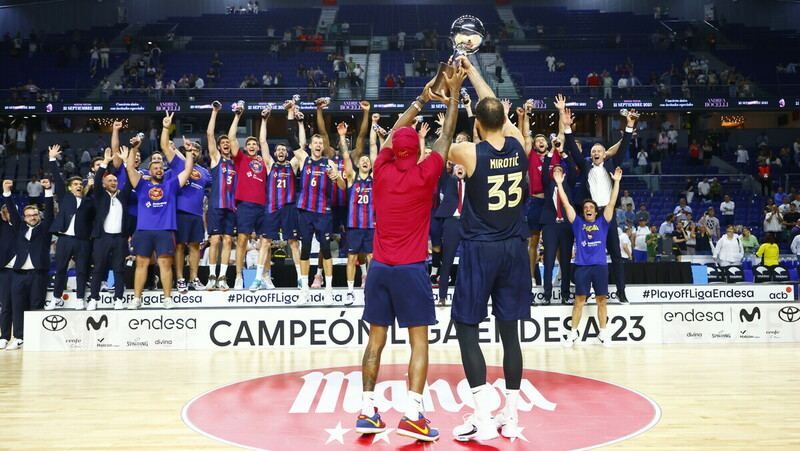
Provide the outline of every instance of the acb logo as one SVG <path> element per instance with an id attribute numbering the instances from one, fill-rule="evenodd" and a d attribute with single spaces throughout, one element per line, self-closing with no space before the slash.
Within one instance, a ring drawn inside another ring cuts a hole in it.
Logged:
<path id="1" fill-rule="evenodd" d="M 149 190 L 148 195 L 152 200 L 157 201 L 162 199 L 164 194 L 162 189 L 158 187 L 154 187 Z"/>

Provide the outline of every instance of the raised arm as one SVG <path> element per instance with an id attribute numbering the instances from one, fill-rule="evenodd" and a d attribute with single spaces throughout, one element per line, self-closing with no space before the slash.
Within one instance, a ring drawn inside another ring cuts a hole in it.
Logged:
<path id="1" fill-rule="evenodd" d="M 16 227 L 20 224 L 21 220 L 19 211 L 17 206 L 14 201 L 11 193 L 13 188 L 14 183 L 13 180 L 3 180 L 3 189 L 4 203 L 7 209 L 9 217 L 9 221 L 12 227 Z"/>
<path id="2" fill-rule="evenodd" d="M 315 101 L 317 112 L 316 116 L 317 132 L 322 136 L 323 142 L 323 155 L 327 158 L 332 158 L 335 154 L 335 149 L 331 146 L 324 119 L 323 110 L 329 103 L 326 98 L 320 98 Z"/>
<path id="3" fill-rule="evenodd" d="M 44 192 L 45 202 L 44 215 L 41 223 L 43 230 L 48 230 L 50 229 L 54 219 L 54 205 L 53 192 L 52 192 L 50 180 L 44 178 L 41 182 L 43 187 L 45 188 L 45 194 Z"/>
<path id="4" fill-rule="evenodd" d="M 132 187 L 136 188 L 142 176 L 135 167 L 135 160 L 136 150 L 132 148 L 127 154 L 126 163 L 125 165 L 129 180 Z"/>
<path id="5" fill-rule="evenodd" d="M 618 166 L 615 171 L 611 176 L 613 181 L 613 186 L 610 199 L 617 199 L 619 192 L 619 187 L 622 175 L 622 169 Z M 614 216 L 614 207 L 616 202 L 610 202 L 605 206 L 604 215 L 606 221 L 610 222 Z"/>
<path id="6" fill-rule="evenodd" d="M 339 138 L 340 146 L 340 150 L 342 153 L 344 168 L 344 176 L 348 182 L 352 181 L 355 175 L 355 171 L 353 165 L 353 158 L 358 158 L 354 156 L 352 158 L 349 150 L 346 144 L 347 123 L 342 122 L 337 125 L 337 131 Z M 338 186 L 339 184 L 337 179 L 332 179 Z M 353 154 L 355 154 L 354 150 Z"/>
<path id="7" fill-rule="evenodd" d="M 103 180 L 104 176 L 108 170 L 108 165 L 111 164 L 113 158 L 111 149 L 107 149 L 104 155 L 104 159 L 102 162 L 99 170 L 95 172 L 94 179 L 94 187 L 93 187 L 95 202 L 99 199 L 102 194 L 104 190 L 103 184 Z"/>
<path id="8" fill-rule="evenodd" d="M 234 111 L 235 114 L 228 133 L 229 140 L 231 144 L 231 153 L 233 157 L 236 157 L 240 149 L 240 145 L 236 137 L 238 126 L 239 121 L 243 112 L 243 108 L 237 105 L 236 109 Z"/>
<path id="9" fill-rule="evenodd" d="M 377 137 L 376 124 L 379 128 L 378 120 L 379 122 L 380 116 L 378 113 L 374 113 L 371 118 L 372 124 L 370 127 L 369 136 L 370 157 L 373 162 L 377 156 L 378 148 Z"/>
<path id="10" fill-rule="evenodd" d="M 526 151 L 526 153 L 529 152 L 532 147 L 532 138 L 530 135 L 530 123 L 526 114 L 529 103 L 525 102 L 524 108 L 518 107 L 516 108 L 517 118 L 517 125 L 522 135 L 524 140 L 523 147 Z"/>
<path id="11" fill-rule="evenodd" d="M 221 109 L 221 103 L 215 100 L 212 104 L 212 110 L 206 132 L 206 137 L 207 137 L 210 161 L 210 165 L 213 169 L 219 162 L 220 158 L 220 153 L 216 146 L 215 131 L 217 115 Z"/>
<path id="12" fill-rule="evenodd" d="M 468 72 L 468 76 L 478 96 L 479 101 L 486 97 L 494 97 L 494 93 L 492 90 L 482 77 L 476 67 L 474 67 L 466 56 L 460 56 L 456 58 L 456 62 L 460 64 L 460 67 L 464 69 Z"/>
<path id="13" fill-rule="evenodd" d="M 168 163 L 172 162 L 176 155 L 175 151 L 169 143 L 169 130 L 172 123 L 174 112 L 171 114 L 166 110 L 165 116 L 162 120 L 162 128 L 160 136 L 160 147 Z"/>
<path id="14" fill-rule="evenodd" d="M 622 138 L 616 143 L 608 149 L 606 151 L 606 159 L 613 157 L 615 166 L 621 165 L 628 151 L 632 134 L 635 128 L 636 119 L 638 118 L 638 114 L 635 109 L 631 109 L 627 117 L 627 123 Z"/>
<path id="15" fill-rule="evenodd" d="M 118 121 L 115 121 L 112 126 L 111 148 L 113 157 L 113 164 L 115 168 L 119 168 L 123 162 L 122 159 L 118 158 L 119 152 L 120 141 L 119 140 L 119 132 L 122 127 L 122 123 Z"/>
<path id="16" fill-rule="evenodd" d="M 194 167 L 194 154 L 191 152 L 187 152 L 184 168 L 178 175 L 179 186 L 183 187 L 186 184 L 191 174 Z"/>
<path id="17" fill-rule="evenodd" d="M 363 111 L 361 125 L 359 129 L 352 155 L 356 161 L 362 156 L 364 149 L 364 143 L 367 132 L 368 132 L 370 111 L 371 106 L 369 102 L 365 100 L 360 102 Z M 370 154 L 371 159 L 374 160 Z"/>
<path id="18" fill-rule="evenodd" d="M 575 210 L 569 201 L 569 199 L 565 191 L 563 184 L 565 178 L 565 174 L 561 171 L 554 171 L 553 178 L 556 184 L 557 189 L 559 198 L 561 201 L 562 207 L 567 218 L 571 223 L 575 221 L 576 216 L 576 212 Z"/>
<path id="19" fill-rule="evenodd" d="M 55 192 L 58 197 L 60 202 L 63 200 L 67 192 L 56 158 L 61 152 L 60 145 L 56 144 L 48 147 L 49 164 L 53 178 L 53 183 L 55 187 Z"/>
<path id="20" fill-rule="evenodd" d="M 441 134 L 434 144 L 433 150 L 441 155 L 444 161 L 447 161 L 450 148 L 453 142 L 458 113 L 458 93 L 463 82 L 467 76 L 467 70 L 462 67 L 458 67 L 450 78 L 445 74 L 445 81 L 450 93 L 450 97 L 441 97 L 431 92 L 430 87 L 425 86 L 429 97 L 438 100 L 447 105 L 447 110 L 445 116 Z M 469 175 L 474 171 L 474 161 L 472 165 L 466 164 L 465 165 Z M 464 164 L 463 162 L 458 164 Z"/>
<path id="21" fill-rule="evenodd" d="M 262 158 L 267 168 L 271 168 L 273 163 L 273 159 L 271 155 L 269 150 L 269 146 L 267 140 L 267 124 L 270 113 L 272 108 L 268 106 L 261 113 L 262 120 L 261 121 L 261 126 L 259 132 L 259 141 L 261 153 Z"/>

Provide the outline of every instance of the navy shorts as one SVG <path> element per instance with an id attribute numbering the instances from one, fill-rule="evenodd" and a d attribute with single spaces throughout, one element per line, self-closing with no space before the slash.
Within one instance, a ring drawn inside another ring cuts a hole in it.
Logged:
<path id="1" fill-rule="evenodd" d="M 462 240 L 460 261 L 451 312 L 453 320 L 463 323 L 473 325 L 481 323 L 488 315 L 488 303 L 490 296 L 492 301 L 492 314 L 499 320 L 508 321 L 531 318 L 531 285 L 529 257 L 526 240 L 518 237 L 497 241 L 482 241 Z"/>
<path id="2" fill-rule="evenodd" d="M 437 218 L 432 215 L 429 228 L 429 233 L 432 247 L 441 247 L 443 242 L 443 226 L 444 218 Z"/>
<path id="3" fill-rule="evenodd" d="M 177 211 L 176 221 L 177 223 L 177 230 L 175 234 L 175 239 L 176 243 L 199 243 L 205 240 L 205 232 L 203 218 L 204 217 L 180 211 Z"/>
<path id="4" fill-rule="evenodd" d="M 236 218 L 237 230 L 238 234 L 243 234 L 260 233 L 261 231 L 263 218 L 265 214 L 265 206 L 259 204 L 248 202 L 240 202 L 237 206 Z"/>
<path id="5" fill-rule="evenodd" d="M 546 201 L 542 198 L 532 196 L 528 198 L 525 207 L 525 213 L 530 231 L 542 231 L 542 226 L 540 222 L 540 218 L 545 202 Z"/>
<path id="6" fill-rule="evenodd" d="M 236 232 L 236 213 L 230 209 L 220 208 L 209 208 L 207 212 L 207 218 L 208 232 L 209 236 L 216 235 L 226 235 L 233 236 Z"/>
<path id="7" fill-rule="evenodd" d="M 395 325 L 395 318 L 400 327 L 410 327 L 430 325 L 436 324 L 434 301 L 426 264 L 422 262 L 404 265 L 389 265 L 373 260 L 370 265 L 364 294 L 365 304 L 362 320 L 370 324 L 385 326 Z"/>
<path id="8" fill-rule="evenodd" d="M 275 212 L 271 213 L 265 213 L 261 235 L 262 237 L 273 240 L 279 240 L 281 237 L 280 232 L 282 232 L 284 240 L 297 240 L 299 235 L 298 228 L 298 212 L 294 202 L 283 206 Z"/>
<path id="9" fill-rule="evenodd" d="M 332 217 L 332 229 L 333 233 L 341 233 L 342 229 L 347 223 L 347 218 L 348 210 L 347 206 L 337 206 L 331 207 Z"/>
<path id="10" fill-rule="evenodd" d="M 348 228 L 346 236 L 347 250 L 347 254 L 357 254 L 362 253 L 371 254 L 373 251 L 373 244 L 374 228 Z"/>
<path id="11" fill-rule="evenodd" d="M 575 272 L 574 276 L 575 292 L 575 296 L 589 296 L 591 291 L 590 286 L 594 289 L 595 296 L 608 296 L 608 265 L 575 265 Z"/>
<path id="12" fill-rule="evenodd" d="M 150 258 L 154 252 L 157 257 L 166 256 L 174 256 L 175 246 L 175 235 L 173 231 L 165 230 L 137 230 L 134 234 L 131 243 L 131 253 L 136 256 L 140 256 Z"/>
<path id="13" fill-rule="evenodd" d="M 300 209 L 298 212 L 298 217 L 299 225 L 298 229 L 300 238 L 304 240 L 311 240 L 314 235 L 320 243 L 331 240 L 332 218 L 332 214 L 318 213 Z"/>

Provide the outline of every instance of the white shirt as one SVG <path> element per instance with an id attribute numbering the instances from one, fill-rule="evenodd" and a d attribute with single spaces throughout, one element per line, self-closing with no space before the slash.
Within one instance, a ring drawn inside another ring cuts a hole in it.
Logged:
<path id="1" fill-rule="evenodd" d="M 620 205 L 624 208 L 627 208 L 627 205 L 634 205 L 635 207 L 633 199 L 629 196 L 627 197 L 621 197 L 620 201 Z"/>
<path id="2" fill-rule="evenodd" d="M 554 66 L 555 62 L 555 58 L 553 56 L 550 56 L 546 57 L 546 62 L 548 66 L 549 67 L 550 67 Z"/>
<path id="3" fill-rule="evenodd" d="M 202 78 L 198 78 L 195 83 L 195 87 L 198 89 L 200 89 L 204 88 L 205 85 L 203 80 Z"/>
<path id="4" fill-rule="evenodd" d="M 765 215 L 765 218 L 763 224 L 763 231 L 768 232 L 778 232 L 782 231 L 782 226 L 781 222 L 782 220 L 782 216 L 780 213 L 774 214 L 770 212 Z"/>
<path id="5" fill-rule="evenodd" d="M 713 250 L 713 257 L 718 259 L 724 263 L 740 263 L 744 255 L 743 247 L 741 241 L 737 235 L 734 235 L 733 239 L 728 238 L 727 234 L 726 234 L 718 240 Z"/>
<path id="6" fill-rule="evenodd" d="M 687 213 L 694 213 L 689 205 L 683 206 L 679 205 L 674 208 L 673 214 L 676 215 L 677 219 L 681 220 L 685 220 L 686 218 L 685 213 L 682 213 L 682 210 L 686 212 Z"/>
<path id="7" fill-rule="evenodd" d="M 708 195 L 710 190 L 710 185 L 708 182 L 702 181 L 697 184 L 699 193 L 704 196 Z"/>
<path id="8" fill-rule="evenodd" d="M 106 192 L 110 197 L 110 207 L 103 226 L 106 233 L 115 234 L 121 233 L 122 229 L 122 224 L 123 212 L 122 205 L 117 196 L 119 191 L 115 192 L 113 195 L 107 191 Z"/>
<path id="9" fill-rule="evenodd" d="M 739 149 L 736 151 L 737 157 L 737 163 L 747 163 L 749 160 L 749 154 L 747 150 L 745 149 Z"/>
<path id="10" fill-rule="evenodd" d="M 578 85 L 580 82 L 578 78 L 576 77 L 571 77 L 570 80 L 570 85 L 573 86 L 578 86 Z"/>
<path id="11" fill-rule="evenodd" d="M 643 251 L 647 251 L 646 236 L 651 233 L 649 227 L 643 227 L 639 226 L 635 231 L 634 250 Z"/>
<path id="12" fill-rule="evenodd" d="M 36 198 L 40 197 L 44 189 L 39 181 L 34 182 L 30 181 L 27 185 L 27 190 L 28 196 Z"/>
<path id="13" fill-rule="evenodd" d="M 77 212 L 82 202 L 82 197 L 76 197 L 76 212 L 71 219 L 70 222 L 68 229 L 64 232 L 64 235 L 75 236 L 74 225 L 75 227 L 75 219 L 78 213 Z"/>
<path id="14" fill-rule="evenodd" d="M 623 258 L 632 259 L 632 253 L 630 247 L 631 247 L 631 243 L 630 239 L 625 232 L 619 234 L 620 247 L 620 251 L 623 257 Z M 627 245 L 627 251 L 625 246 Z"/>
<path id="15" fill-rule="evenodd" d="M 676 144 L 677 142 L 678 134 L 677 130 L 672 129 L 672 130 L 667 131 L 667 136 L 669 140 L 669 144 Z"/>
<path id="16" fill-rule="evenodd" d="M 463 203 L 465 192 L 465 188 L 464 181 L 462 180 L 458 180 L 457 184 L 457 188 L 459 185 L 461 189 L 461 198 L 462 210 L 463 208 Z M 453 214 L 453 217 L 461 217 L 461 212 L 460 214 L 457 207 Z"/>
<path id="17" fill-rule="evenodd" d="M 729 202 L 722 202 L 720 205 L 720 210 L 722 215 L 725 216 L 734 215 L 735 205 L 736 204 L 732 201 L 727 201 Z"/>
<path id="18" fill-rule="evenodd" d="M 587 179 L 588 179 L 590 193 L 592 198 L 602 210 L 610 201 L 613 186 L 612 183 L 612 179 L 602 164 L 600 165 L 593 165 L 589 172 Z"/>

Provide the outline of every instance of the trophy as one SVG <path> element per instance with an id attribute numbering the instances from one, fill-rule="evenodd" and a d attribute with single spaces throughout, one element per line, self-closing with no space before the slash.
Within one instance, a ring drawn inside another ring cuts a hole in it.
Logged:
<path id="1" fill-rule="evenodd" d="M 477 52 L 485 36 L 485 30 L 481 20 L 476 17 L 468 15 L 464 15 L 456 19 L 451 26 L 450 38 L 453 46 L 453 64 L 456 64 L 455 58 L 459 56 L 472 54 Z M 455 69 L 453 65 L 440 63 L 439 68 L 434 83 L 431 88 L 432 92 L 440 96 L 447 97 L 449 96 L 448 88 L 445 84 L 444 75 L 451 77 Z"/>

